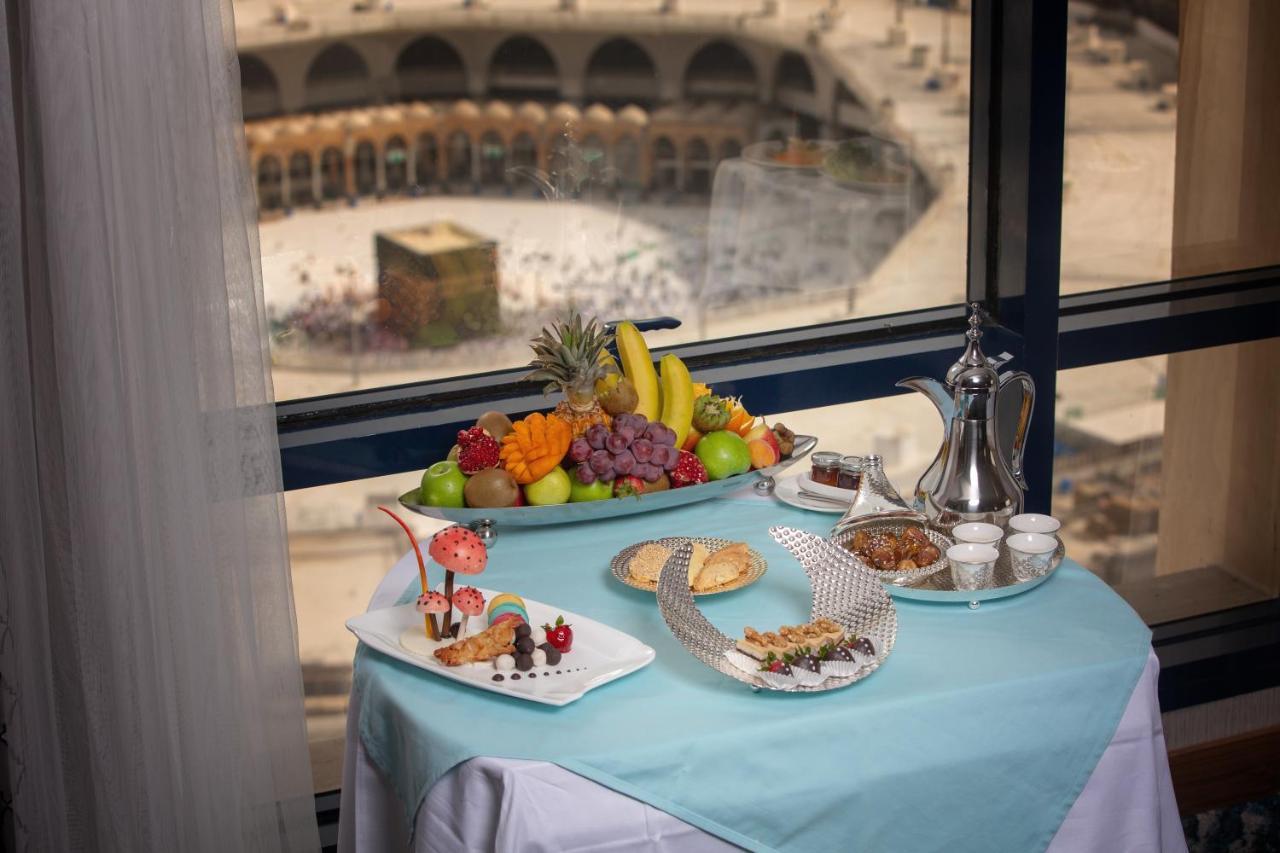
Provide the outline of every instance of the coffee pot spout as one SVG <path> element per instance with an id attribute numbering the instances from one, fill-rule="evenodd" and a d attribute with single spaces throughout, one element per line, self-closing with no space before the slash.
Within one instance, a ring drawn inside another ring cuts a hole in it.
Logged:
<path id="1" fill-rule="evenodd" d="M 918 376 L 904 379 L 896 383 L 897 387 L 907 388 L 921 393 L 927 397 L 934 405 L 945 424 L 950 422 L 955 412 L 955 404 L 950 390 L 941 382 L 930 377 Z"/>

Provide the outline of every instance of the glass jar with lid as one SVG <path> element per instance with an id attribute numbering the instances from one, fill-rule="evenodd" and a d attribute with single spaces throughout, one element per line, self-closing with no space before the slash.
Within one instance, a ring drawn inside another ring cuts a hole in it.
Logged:
<path id="1" fill-rule="evenodd" d="M 862 457 L 847 454 L 840 459 L 836 486 L 843 489 L 857 490 L 861 480 L 863 461 Z"/>
<path id="2" fill-rule="evenodd" d="M 813 482 L 834 487 L 837 487 L 841 456 L 838 452 L 814 452 L 811 457 L 811 478 Z"/>

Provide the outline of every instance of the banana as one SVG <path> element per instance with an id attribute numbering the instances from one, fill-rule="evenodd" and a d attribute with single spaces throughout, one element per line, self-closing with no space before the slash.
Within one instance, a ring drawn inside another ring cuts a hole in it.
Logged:
<path id="1" fill-rule="evenodd" d="M 692 381 L 688 370 L 681 360 L 673 354 L 667 354 L 661 358 L 662 422 L 676 432 L 675 447 L 681 448 L 691 428 L 694 398 Z"/>
<path id="2" fill-rule="evenodd" d="M 618 324 L 616 331 L 616 340 L 624 374 L 632 382 L 635 387 L 639 401 L 633 412 L 643 415 L 650 420 L 659 419 L 661 401 L 658 377 L 647 346 L 639 330 L 631 322 L 623 322 Z"/>

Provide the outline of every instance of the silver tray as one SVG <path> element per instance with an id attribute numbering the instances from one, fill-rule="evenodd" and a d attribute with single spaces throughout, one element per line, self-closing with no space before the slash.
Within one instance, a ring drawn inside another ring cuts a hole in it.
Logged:
<path id="1" fill-rule="evenodd" d="M 859 566 L 872 573 L 881 581 L 896 587 L 918 585 L 926 579 L 939 573 L 945 573 L 950 581 L 950 565 L 946 555 L 948 548 L 955 544 L 954 540 L 928 527 L 925 523 L 906 518 L 877 520 L 870 516 L 867 521 L 857 521 L 831 537 L 831 541 L 842 548 Z M 886 532 L 897 533 L 906 526 L 920 527 L 940 552 L 939 558 L 932 564 L 911 571 L 880 570 L 868 564 L 857 555 L 842 547 L 860 531 L 871 533 Z"/>
<path id="2" fill-rule="evenodd" d="M 754 483 L 772 485 L 771 478 L 807 456 L 817 444 L 817 437 L 797 435 L 792 455 L 775 465 L 716 481 L 633 497 L 545 506 L 529 506 L 506 508 L 457 508 L 430 506 L 418 503 L 419 490 L 415 489 L 400 495 L 399 502 L 405 508 L 425 516 L 467 525 L 488 539 L 493 536 L 495 527 L 507 526 L 518 527 L 551 525 L 611 518 L 659 510 L 705 501 Z"/>
<path id="3" fill-rule="evenodd" d="M 1055 573 L 1065 556 L 1065 546 L 1060 540 L 1048 570 L 1044 575 L 1020 582 L 1014 574 L 1008 547 L 1001 542 L 997 547 L 999 555 L 994 569 L 991 586 L 976 590 L 956 590 L 950 571 L 940 572 L 909 586 L 888 587 L 889 594 L 897 598 L 944 603 L 965 603 L 972 609 L 976 609 L 985 601 L 1020 595 L 1041 585 Z"/>
<path id="4" fill-rule="evenodd" d="M 849 633 L 871 638 L 877 657 L 850 676 L 831 677 L 816 686 L 797 686 L 781 692 L 823 692 L 848 686 L 865 678 L 881 666 L 893 649 L 897 631 L 896 608 L 879 580 L 856 562 L 848 552 L 817 535 L 787 527 L 770 527 L 770 535 L 797 558 L 809 579 L 813 598 L 810 620 L 826 617 L 838 623 Z M 692 553 L 692 545 L 684 544 L 678 548 L 663 568 L 658 584 L 657 599 L 661 613 L 671 631 L 689 652 L 709 667 L 758 690 L 777 690 L 757 675 L 751 675 L 732 664 L 724 654 L 735 647 L 736 640 L 724 634 L 708 621 L 698 607 L 687 583 L 688 563 Z"/>
<path id="5" fill-rule="evenodd" d="M 674 551 L 682 544 L 688 542 L 699 542 L 713 552 L 734 543 L 734 541 L 716 537 L 697 537 L 670 537 L 654 540 L 646 540 L 629 546 L 621 551 L 611 560 L 610 567 L 613 576 L 622 583 L 637 589 L 649 592 L 656 592 L 657 585 L 644 583 L 631 577 L 628 568 L 631 557 L 644 545 L 655 542 Z M 700 591 L 692 590 L 694 596 L 712 595 L 743 588 L 759 580 L 767 570 L 767 562 L 756 550 L 748 546 L 751 564 L 747 572 L 730 582 L 714 588 Z"/>

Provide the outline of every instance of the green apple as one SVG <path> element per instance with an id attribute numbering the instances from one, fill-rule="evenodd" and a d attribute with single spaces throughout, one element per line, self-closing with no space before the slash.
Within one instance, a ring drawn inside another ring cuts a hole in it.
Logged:
<path id="1" fill-rule="evenodd" d="M 751 455 L 747 442 L 735 432 L 721 430 L 708 433 L 701 438 L 695 447 L 694 452 L 706 469 L 710 480 L 719 480 L 745 472 L 751 468 Z"/>
<path id="2" fill-rule="evenodd" d="M 598 479 L 589 485 L 582 484 L 577 477 L 570 474 L 570 489 L 569 502 L 583 502 L 609 499 L 613 497 L 612 483 L 603 481 Z"/>
<path id="3" fill-rule="evenodd" d="M 468 478 L 460 469 L 456 461 L 446 461 L 436 462 L 424 472 L 421 483 L 420 498 L 424 505 L 460 508 L 464 506 L 464 489 Z"/>
<path id="4" fill-rule="evenodd" d="M 556 466 L 546 475 L 540 479 L 524 487 L 525 498 L 529 504 L 534 506 L 563 504 L 569 500 L 572 488 L 571 478 L 563 468 Z"/>

